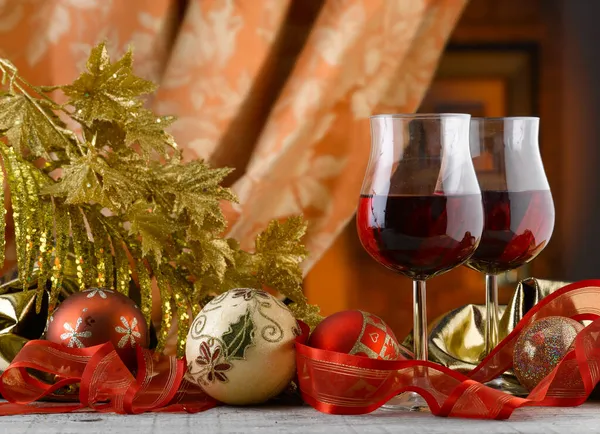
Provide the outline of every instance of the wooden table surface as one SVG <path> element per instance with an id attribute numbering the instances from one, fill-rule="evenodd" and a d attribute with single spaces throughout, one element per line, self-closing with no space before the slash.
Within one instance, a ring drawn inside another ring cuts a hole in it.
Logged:
<path id="1" fill-rule="evenodd" d="M 145 414 L 133 416 L 90 413 L 51 415 L 33 415 L 0 417 L 0 434 L 7 434 L 139 434 L 162 434 L 175 433 L 179 434 L 230 433 L 328 433 L 397 433 L 401 434 L 424 433 L 434 434 L 471 433 L 485 434 L 504 433 L 569 433 L 600 433 L 600 403 L 589 403 L 577 408 L 525 408 L 517 410 L 508 421 L 486 421 L 435 417 L 427 413 L 403 413 L 381 410 L 362 416 L 337 416 L 322 414 L 309 407 L 257 407 L 247 408 L 219 407 L 196 415 L 180 414 Z"/>

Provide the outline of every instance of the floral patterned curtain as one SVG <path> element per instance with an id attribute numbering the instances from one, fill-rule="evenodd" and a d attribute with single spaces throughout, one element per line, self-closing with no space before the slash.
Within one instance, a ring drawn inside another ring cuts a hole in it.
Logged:
<path id="1" fill-rule="evenodd" d="M 27 0 L 0 0 L 0 56 L 11 58 L 24 75 L 37 85 L 71 82 L 82 68 L 91 46 L 105 39 L 113 56 L 120 55 L 131 45 L 135 47 L 136 73 L 160 83 L 160 89 L 149 103 L 161 114 L 175 114 L 180 118 L 172 130 L 187 159 L 203 158 L 220 165 L 233 165 L 238 169 L 230 181 L 241 202 L 225 209 L 231 223 L 230 234 L 247 246 L 269 220 L 304 212 L 310 223 L 306 242 L 311 254 L 305 265 L 307 271 L 329 246 L 353 214 L 370 147 L 368 117 L 377 111 L 415 112 L 427 88 L 446 41 L 467 0 Z"/>

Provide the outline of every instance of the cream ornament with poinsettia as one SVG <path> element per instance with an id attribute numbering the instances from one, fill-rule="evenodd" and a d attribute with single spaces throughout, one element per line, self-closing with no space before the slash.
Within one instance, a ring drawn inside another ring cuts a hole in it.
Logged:
<path id="1" fill-rule="evenodd" d="M 281 301 L 261 290 L 238 288 L 229 291 L 215 298 L 205 306 L 192 323 L 186 342 L 186 357 L 188 364 L 188 378 L 200 385 L 209 395 L 221 402 L 234 405 L 245 405 L 262 403 L 282 392 L 289 384 L 293 378 L 296 370 L 294 341 L 300 332 L 298 324 L 292 313 Z"/>

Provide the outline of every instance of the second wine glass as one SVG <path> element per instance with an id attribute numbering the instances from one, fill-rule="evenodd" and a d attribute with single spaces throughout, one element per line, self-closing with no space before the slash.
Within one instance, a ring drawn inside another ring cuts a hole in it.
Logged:
<path id="1" fill-rule="evenodd" d="M 371 154 L 364 180 L 357 213 L 357 226 L 359 237 L 365 250 L 382 265 L 413 280 L 413 331 L 415 360 L 427 360 L 427 333 L 425 281 L 461 265 L 473 254 L 479 242 L 483 228 L 483 211 L 480 191 L 469 150 L 469 115 L 457 114 L 418 114 L 414 115 L 379 115 L 371 118 Z M 426 409 L 426 404 L 417 394 L 405 393 L 386 407 L 414 410 Z M 412 380 L 414 386 L 426 386 L 426 369 L 415 368 Z"/>
<path id="2" fill-rule="evenodd" d="M 474 165 L 482 193 L 485 223 L 482 238 L 478 248 L 466 266 L 486 274 L 486 315 L 484 337 L 485 342 L 482 357 L 488 355 L 499 342 L 498 290 L 497 275 L 516 269 L 531 261 L 542 251 L 549 241 L 553 231 L 555 218 L 554 204 L 540 154 L 538 141 L 539 117 L 511 117 L 506 118 L 472 118 L 470 126 L 470 144 Z M 510 391 L 510 385 L 498 380 L 487 385 Z"/>

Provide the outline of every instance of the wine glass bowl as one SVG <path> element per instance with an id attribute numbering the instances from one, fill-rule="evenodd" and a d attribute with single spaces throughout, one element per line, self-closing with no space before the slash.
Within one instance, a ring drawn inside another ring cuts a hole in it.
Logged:
<path id="1" fill-rule="evenodd" d="M 468 267 L 483 273 L 495 275 L 516 269 L 532 261 L 546 246 L 552 235 L 554 223 L 554 209 L 552 197 L 549 190 L 539 190 L 535 191 L 512 192 L 504 191 L 482 191 L 482 197 L 484 205 L 484 231 L 478 248 L 467 264 Z"/>
<path id="2" fill-rule="evenodd" d="M 477 248 L 483 229 L 483 212 L 481 194 L 469 149 L 469 114 L 414 114 L 410 115 L 379 115 L 371 117 L 371 152 L 362 187 L 357 213 L 357 229 L 360 241 L 367 252 L 382 265 L 413 280 L 414 316 L 413 336 L 415 359 L 427 360 L 425 281 L 459 266 L 467 261 Z M 405 399 L 401 399 L 392 406 L 396 408 L 421 409 L 425 406 L 418 397 L 406 395 Z M 415 370 L 414 385 L 419 383 L 419 374 L 424 376 L 424 371 Z"/>
<path id="3" fill-rule="evenodd" d="M 479 242 L 479 234 L 483 225 L 481 218 L 481 197 L 477 194 L 471 194 L 448 196 L 440 195 L 411 195 L 377 194 L 375 195 L 361 195 L 357 215 L 357 222 L 359 237 L 365 250 L 377 261 L 389 269 L 415 280 L 425 280 L 455 268 L 467 261 L 474 252 Z"/>

